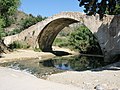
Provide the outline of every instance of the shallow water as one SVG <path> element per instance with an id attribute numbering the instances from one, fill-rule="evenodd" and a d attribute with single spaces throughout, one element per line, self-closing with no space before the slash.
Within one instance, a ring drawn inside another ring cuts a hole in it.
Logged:
<path id="1" fill-rule="evenodd" d="M 18 61 L 3 63 L 0 64 L 0 66 L 7 67 L 8 67 L 19 70 L 23 70 L 30 73 L 35 75 L 40 78 L 45 78 L 43 79 L 47 78 L 47 76 L 52 74 L 57 73 L 63 72 L 67 70 L 79 71 L 91 69 L 99 67 L 104 66 L 103 62 L 103 58 L 92 57 L 78 56 L 74 56 L 70 57 L 56 57 L 52 59 L 46 60 L 40 61 L 42 60 L 28 60 Z"/>
<path id="2" fill-rule="evenodd" d="M 92 57 L 78 56 L 73 56 L 71 57 L 59 57 L 55 58 L 40 62 L 41 63 L 46 67 L 48 66 L 52 66 L 58 69 L 63 70 L 68 70 L 79 71 L 91 69 L 96 68 L 103 66 L 104 66 L 103 58 Z"/>

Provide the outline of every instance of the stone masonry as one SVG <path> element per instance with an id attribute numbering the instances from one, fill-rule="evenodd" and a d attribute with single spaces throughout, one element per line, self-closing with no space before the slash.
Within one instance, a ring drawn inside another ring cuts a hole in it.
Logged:
<path id="1" fill-rule="evenodd" d="M 105 60 L 111 60 L 109 59 L 115 56 L 115 55 L 120 54 L 120 15 L 115 16 L 113 15 L 106 15 L 101 22 L 98 15 L 94 16 L 88 16 L 82 13 L 78 12 L 63 12 L 61 13 L 60 13 L 48 18 L 48 19 L 41 21 L 18 34 L 11 36 L 6 37 L 4 41 L 6 45 L 7 45 L 13 42 L 14 41 L 24 41 L 30 45 L 32 47 L 37 47 L 41 48 L 42 51 L 51 51 L 52 49 L 52 44 L 54 40 L 57 35 L 64 27 L 68 26 L 73 23 L 80 22 L 81 22 L 87 27 L 91 30 L 91 31 L 96 37 L 97 38 L 104 56 L 105 58 Z"/>

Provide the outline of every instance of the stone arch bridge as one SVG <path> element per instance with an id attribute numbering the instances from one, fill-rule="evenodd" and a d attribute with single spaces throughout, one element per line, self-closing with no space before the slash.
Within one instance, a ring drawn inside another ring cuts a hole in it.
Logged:
<path id="1" fill-rule="evenodd" d="M 7 45 L 13 42 L 14 41 L 23 41 L 27 42 L 30 46 L 34 47 L 38 47 L 41 48 L 42 51 L 51 51 L 52 49 L 52 44 L 55 38 L 60 31 L 65 27 L 73 23 L 80 22 L 84 23 L 85 27 L 86 25 L 96 37 L 97 38 L 102 51 L 106 59 L 108 59 L 116 55 L 116 54 L 120 54 L 120 15 L 116 16 L 106 16 L 101 22 L 98 15 L 94 16 L 88 16 L 82 13 L 78 12 L 64 12 L 60 13 L 48 18 L 48 19 L 41 21 L 18 34 L 11 36 L 6 37 L 4 41 L 6 45 Z"/>

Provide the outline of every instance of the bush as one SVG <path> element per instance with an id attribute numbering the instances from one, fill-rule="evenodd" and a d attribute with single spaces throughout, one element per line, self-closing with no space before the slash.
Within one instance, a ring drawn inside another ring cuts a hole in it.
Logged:
<path id="1" fill-rule="evenodd" d="M 27 43 L 19 41 L 14 41 L 13 43 L 9 45 L 9 48 L 12 49 L 26 49 L 30 47 Z"/>
<path id="2" fill-rule="evenodd" d="M 0 41 L 2 38 L 3 37 L 5 36 L 5 33 L 3 29 L 5 23 L 3 19 L 0 17 Z"/>
<path id="3" fill-rule="evenodd" d="M 35 52 L 41 52 L 41 49 L 36 47 L 34 49 Z"/>
<path id="4" fill-rule="evenodd" d="M 56 38 L 54 41 L 53 45 L 56 46 L 63 47 L 68 45 L 68 41 L 67 38 L 63 37 L 65 38 L 60 37 L 62 38 Z"/>
<path id="5" fill-rule="evenodd" d="M 43 17 L 39 15 L 36 17 L 34 17 L 34 16 L 30 14 L 27 18 L 21 20 L 20 23 L 19 23 L 21 28 L 19 28 L 23 30 L 37 23 L 38 22 L 42 21 L 43 20 L 47 18 L 45 17 Z"/>
<path id="6" fill-rule="evenodd" d="M 17 29 L 13 29 L 13 31 L 10 31 L 6 32 L 6 36 L 14 35 L 20 33 L 22 30 L 15 28 Z"/>
<path id="7" fill-rule="evenodd" d="M 69 38 L 69 45 L 73 47 L 73 48 L 78 50 L 79 52 L 86 53 L 97 54 L 101 54 L 101 50 L 97 41 L 97 40 L 89 29 L 84 26 L 81 26 L 78 28 L 72 33 L 71 34 Z"/>

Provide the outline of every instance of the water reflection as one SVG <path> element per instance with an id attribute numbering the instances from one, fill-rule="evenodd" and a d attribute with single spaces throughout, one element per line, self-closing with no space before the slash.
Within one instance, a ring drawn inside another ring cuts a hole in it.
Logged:
<path id="1" fill-rule="evenodd" d="M 77 56 L 73 56 L 71 57 L 57 57 L 52 59 L 40 61 L 41 60 L 30 60 L 16 61 L 12 62 L 0 63 L 0 67 L 1 66 L 7 67 L 19 70 L 23 70 L 35 75 L 40 78 L 41 78 L 45 79 L 47 76 L 55 73 L 59 73 L 64 71 L 65 70 L 72 70 L 79 71 L 86 70 L 94 68 L 100 67 L 104 65 L 103 62 L 103 58 L 91 57 Z"/>
<path id="2" fill-rule="evenodd" d="M 65 70 L 73 70 L 78 71 L 90 69 L 100 67 L 104 65 L 103 62 L 103 58 L 92 57 L 78 56 L 75 56 L 71 57 L 65 57 L 55 58 L 48 60 L 40 62 L 45 66 L 50 67 L 54 67 L 58 69 Z"/>
<path id="3" fill-rule="evenodd" d="M 71 64 L 62 64 L 64 63 L 58 65 L 54 65 L 57 69 L 68 70 L 72 70 L 71 66 L 69 65 Z"/>

